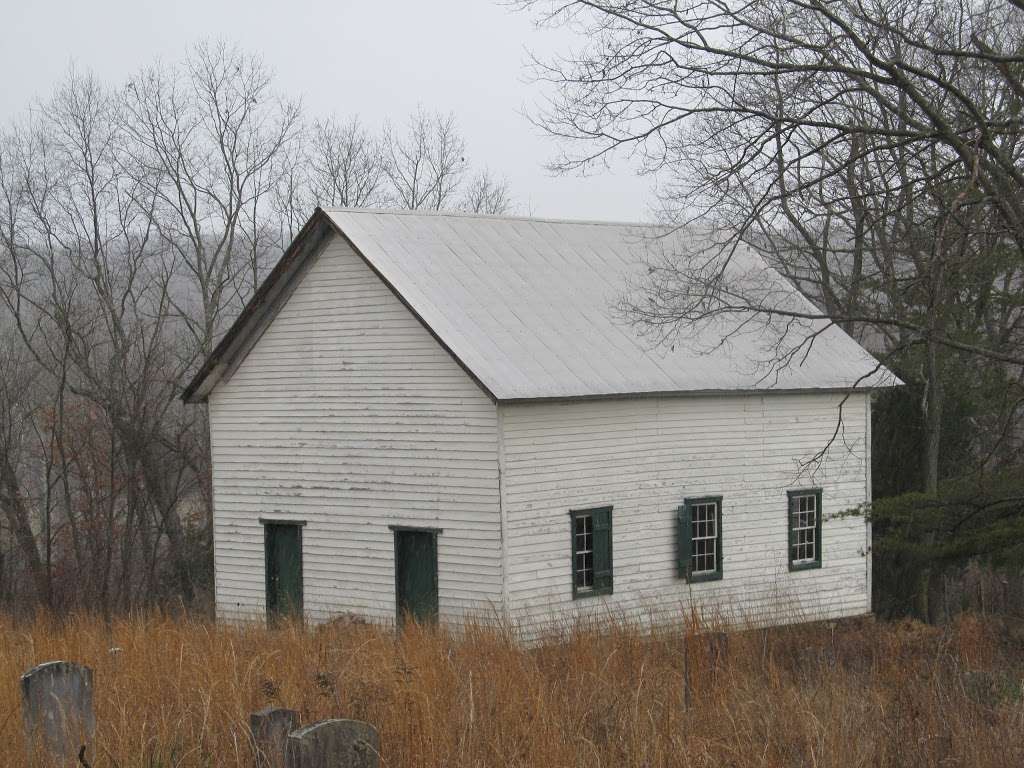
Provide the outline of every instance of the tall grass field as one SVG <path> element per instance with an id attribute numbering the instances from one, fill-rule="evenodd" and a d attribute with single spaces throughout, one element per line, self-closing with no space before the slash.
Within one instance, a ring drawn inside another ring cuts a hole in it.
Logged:
<path id="1" fill-rule="evenodd" d="M 18 676 L 37 663 L 63 658 L 93 667 L 98 727 L 91 765 L 99 767 L 253 766 L 247 727 L 249 713 L 271 704 L 299 710 L 303 724 L 332 716 L 365 720 L 380 729 L 382 765 L 394 768 L 522 766 L 638 767 L 673 766 L 928 766 L 1024 766 L 1024 638 L 1004 621 L 968 615 L 945 627 L 857 620 L 715 635 L 693 625 L 651 630 L 614 623 L 568 630 L 525 648 L 500 630 L 471 627 L 456 632 L 411 626 L 401 633 L 367 625 L 240 627 L 166 616 L 125 617 L 110 624 L 84 615 L 59 622 L 44 617 L 28 623 L 0 620 L 0 767 L 25 766 Z"/>

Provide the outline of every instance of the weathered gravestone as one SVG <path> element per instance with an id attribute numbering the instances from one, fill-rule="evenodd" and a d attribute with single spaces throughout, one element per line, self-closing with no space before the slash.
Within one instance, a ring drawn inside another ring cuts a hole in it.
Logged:
<path id="1" fill-rule="evenodd" d="M 380 745 L 377 730 L 368 724 L 356 720 L 333 719 L 322 721 L 292 732 L 288 738 L 286 752 L 286 768 L 380 768 Z"/>
<path id="2" fill-rule="evenodd" d="M 93 674 L 91 669 L 70 662 L 56 661 L 42 664 L 30 670 L 21 677 L 21 687 L 23 716 L 30 754 L 44 748 L 58 765 L 70 764 L 76 761 L 81 749 L 90 747 L 95 731 L 95 718 L 93 706 Z"/>
<path id="3" fill-rule="evenodd" d="M 250 728 L 256 755 L 256 768 L 285 768 L 285 749 L 288 735 L 299 726 L 299 715 L 295 710 L 267 707 L 250 715 Z"/>

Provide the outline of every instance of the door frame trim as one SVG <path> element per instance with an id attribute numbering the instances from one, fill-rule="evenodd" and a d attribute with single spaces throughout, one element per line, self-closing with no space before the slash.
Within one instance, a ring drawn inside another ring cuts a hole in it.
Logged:
<path id="1" fill-rule="evenodd" d="M 270 573 L 269 565 L 270 551 L 268 544 L 268 525 L 276 525 L 280 526 L 291 525 L 297 529 L 299 566 L 299 594 L 300 602 L 298 616 L 301 620 L 305 620 L 304 554 L 303 537 L 303 529 L 306 521 L 299 521 L 283 519 L 269 519 L 260 517 L 260 522 L 263 526 L 264 536 L 264 560 L 265 582 L 264 596 L 265 606 L 265 614 L 268 624 L 272 622 L 275 617 L 271 615 L 268 598 L 270 591 L 269 577 Z"/>
<path id="2" fill-rule="evenodd" d="M 422 532 L 431 533 L 435 535 L 443 534 L 444 528 L 409 525 L 388 524 L 389 530 L 396 531 Z"/>
<path id="3" fill-rule="evenodd" d="M 261 525 L 295 525 L 300 527 L 304 527 L 308 524 L 306 520 L 299 519 L 281 518 L 261 516 L 257 519 Z"/>
<path id="4" fill-rule="evenodd" d="M 416 532 L 432 534 L 434 543 L 434 572 L 433 577 L 435 596 L 437 600 L 437 610 L 434 621 L 440 620 L 439 559 L 438 536 L 444 532 L 442 528 L 409 525 L 387 525 L 393 533 L 394 594 L 395 598 L 395 615 L 396 627 L 401 628 L 402 622 L 402 615 L 399 594 L 399 559 L 398 546 L 399 534 L 405 532 Z"/>

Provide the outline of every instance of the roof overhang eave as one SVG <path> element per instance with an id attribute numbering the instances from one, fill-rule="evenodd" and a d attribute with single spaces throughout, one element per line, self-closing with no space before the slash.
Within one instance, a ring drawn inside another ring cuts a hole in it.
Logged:
<path id="1" fill-rule="evenodd" d="M 497 402 L 504 405 L 569 402 L 600 400 L 700 397 L 793 395 L 834 394 L 868 394 L 875 391 L 894 388 L 905 384 L 897 378 L 893 377 L 893 382 L 859 386 L 808 388 L 737 388 L 686 390 L 659 390 L 585 394 L 549 395 L 498 397 Z"/>

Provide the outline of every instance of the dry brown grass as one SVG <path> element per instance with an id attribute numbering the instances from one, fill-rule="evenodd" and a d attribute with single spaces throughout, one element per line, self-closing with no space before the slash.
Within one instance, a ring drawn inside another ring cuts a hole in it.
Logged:
<path id="1" fill-rule="evenodd" d="M 688 654 L 692 696 L 688 707 L 683 700 L 684 646 L 680 630 L 645 631 L 623 626 L 575 630 L 565 639 L 524 650 L 499 632 L 476 628 L 459 635 L 413 627 L 398 638 L 386 630 L 367 626 L 268 629 L 230 627 L 163 617 L 120 619 L 108 627 L 92 617 L 18 625 L 0 621 L 0 767 L 24 764 L 17 682 L 21 672 L 44 660 L 69 659 L 94 667 L 99 728 L 94 766 L 250 766 L 253 760 L 246 729 L 248 713 L 271 703 L 299 709 L 304 723 L 331 716 L 362 718 L 380 728 L 384 766 L 844 766 L 1024 766 L 1024 709 L 1021 692 L 1024 646 L 997 622 L 966 616 L 944 631 L 914 623 L 884 624 L 866 620 L 755 631 L 729 636 L 727 652 L 716 663 L 705 639 L 690 641 Z"/>

